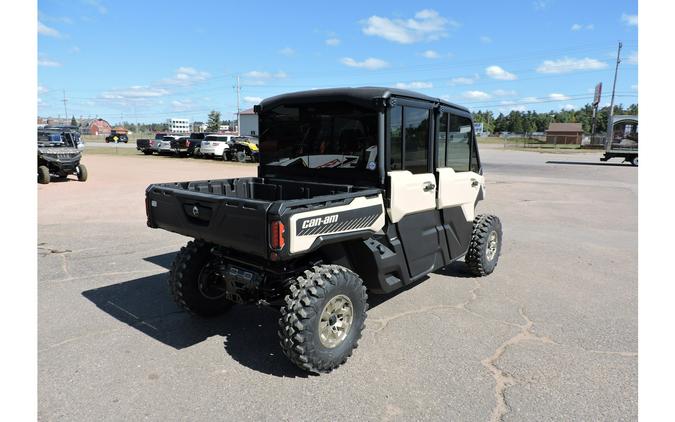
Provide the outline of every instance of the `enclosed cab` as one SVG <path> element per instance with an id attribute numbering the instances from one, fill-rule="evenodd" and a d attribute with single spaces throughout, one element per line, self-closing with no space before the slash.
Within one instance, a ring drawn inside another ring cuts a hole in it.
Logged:
<path id="1" fill-rule="evenodd" d="M 492 273 L 497 263 L 501 247 L 501 222 L 493 215 L 475 215 L 476 203 L 485 197 L 485 185 L 470 112 L 466 108 L 410 91 L 369 87 L 306 91 L 269 98 L 256 107 L 260 127 L 258 176 L 245 178 L 152 184 L 146 194 L 148 225 L 196 238 L 177 256 L 170 278 L 175 301 L 193 312 L 205 315 L 221 314 L 232 303 L 261 303 L 281 306 L 280 334 L 283 351 L 299 367 L 316 372 L 327 372 L 344 362 L 359 338 L 367 310 L 366 293 L 388 293 L 412 283 L 463 257 L 470 271 L 478 277 Z"/>
<path id="2" fill-rule="evenodd" d="M 38 129 L 37 138 L 37 179 L 40 184 L 49 184 L 53 177 L 66 178 L 68 175 L 75 174 L 79 181 L 86 181 L 88 176 L 86 165 L 80 163 L 82 155 L 79 145 L 79 132 L 65 127 L 46 127 L 42 129 Z"/>

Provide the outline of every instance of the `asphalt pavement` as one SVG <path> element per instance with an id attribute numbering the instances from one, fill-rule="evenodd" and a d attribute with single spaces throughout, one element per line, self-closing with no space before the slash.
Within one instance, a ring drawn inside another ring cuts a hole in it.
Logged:
<path id="1" fill-rule="evenodd" d="M 497 271 L 485 278 L 471 278 L 460 261 L 391 297 L 371 296 L 366 329 L 358 349 L 346 365 L 329 374 L 317 376 L 297 370 L 281 353 L 276 334 L 277 312 L 266 308 L 236 306 L 225 316 L 207 320 L 191 317 L 171 302 L 166 283 L 168 268 L 177 250 L 190 239 L 145 227 L 144 190 L 149 183 L 255 175 L 255 165 L 165 157 L 93 155 L 83 157 L 90 174 L 87 183 L 70 180 L 38 186 L 39 209 L 38 398 L 39 420 L 347 420 L 530 421 L 557 420 L 636 420 L 638 399 L 637 232 L 637 167 L 599 162 L 599 154 L 546 154 L 505 150 L 488 146 L 480 149 L 487 183 L 486 197 L 477 211 L 498 214 L 504 227 L 504 243 Z"/>

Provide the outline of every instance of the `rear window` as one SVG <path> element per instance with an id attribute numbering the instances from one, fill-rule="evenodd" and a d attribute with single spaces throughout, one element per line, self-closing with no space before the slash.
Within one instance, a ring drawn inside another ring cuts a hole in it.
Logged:
<path id="1" fill-rule="evenodd" d="M 205 139 L 205 134 L 203 133 L 193 133 L 190 135 L 190 139 Z"/>
<path id="2" fill-rule="evenodd" d="M 281 105 L 260 114 L 259 126 L 260 134 L 261 162 L 268 166 L 320 169 L 355 169 L 372 172 L 376 168 L 377 140 L 377 111 L 342 102 L 331 103 L 314 103 L 295 105 Z"/>

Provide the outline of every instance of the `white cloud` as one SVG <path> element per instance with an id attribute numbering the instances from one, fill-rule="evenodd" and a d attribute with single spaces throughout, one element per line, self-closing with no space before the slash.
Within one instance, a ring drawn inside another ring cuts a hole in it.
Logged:
<path id="1" fill-rule="evenodd" d="M 339 38 L 333 37 L 325 40 L 325 44 L 329 46 L 338 46 L 341 42 L 341 40 Z"/>
<path id="2" fill-rule="evenodd" d="M 534 0 L 532 3 L 533 6 L 535 10 L 542 10 L 546 9 L 551 2 L 551 0 Z"/>
<path id="3" fill-rule="evenodd" d="M 637 91 L 638 89 L 638 84 L 633 84 L 635 85 L 631 85 L 631 89 Z"/>
<path id="4" fill-rule="evenodd" d="M 423 41 L 431 41 L 443 38 L 448 35 L 448 31 L 451 27 L 455 28 L 460 25 L 456 22 L 445 18 L 441 16 L 435 10 L 425 9 L 416 13 L 414 18 L 403 19 L 397 18 L 393 19 L 377 16 L 371 16 L 366 20 L 361 22 L 363 26 L 362 30 L 364 34 L 372 36 L 377 36 L 387 40 L 403 44 L 410 44 Z"/>
<path id="5" fill-rule="evenodd" d="M 470 77 L 456 77 L 451 79 L 450 84 L 451 86 L 458 85 L 468 85 L 472 84 L 479 79 L 479 75 L 475 74 L 474 76 Z"/>
<path id="6" fill-rule="evenodd" d="M 427 50 L 422 53 L 421 53 L 423 57 L 430 59 L 436 59 L 440 58 L 440 54 L 433 50 Z"/>
<path id="7" fill-rule="evenodd" d="M 101 97 L 107 99 L 111 99 L 130 100 L 148 98 L 154 98 L 164 96 L 169 94 L 168 90 L 161 88 L 142 86 L 132 86 L 125 89 L 112 90 L 106 91 L 101 94 Z"/>
<path id="8" fill-rule="evenodd" d="M 510 90 L 498 89 L 492 92 L 496 96 L 502 97 L 509 96 L 516 96 L 517 94 L 518 93 L 514 90 Z"/>
<path id="9" fill-rule="evenodd" d="M 573 105 L 571 104 L 567 104 L 562 107 L 562 110 L 567 111 L 573 111 L 577 108 Z"/>
<path id="10" fill-rule="evenodd" d="M 268 71 L 254 70 L 244 73 L 243 77 L 247 79 L 246 83 L 250 85 L 265 85 L 269 81 L 276 79 L 283 79 L 289 76 L 284 71 L 270 72 Z"/>
<path id="11" fill-rule="evenodd" d="M 631 15 L 624 13 L 623 13 L 620 20 L 628 26 L 637 26 L 638 24 L 638 15 Z"/>
<path id="12" fill-rule="evenodd" d="M 548 95 L 548 97 L 549 99 L 555 101 L 563 101 L 568 100 L 571 98 L 570 97 L 564 94 L 558 93 L 552 93 Z"/>
<path id="13" fill-rule="evenodd" d="M 282 79 L 288 76 L 284 71 L 273 72 L 254 70 L 247 72 L 243 75 L 245 78 L 249 78 L 260 82 L 264 82 L 265 80 L 278 79 Z"/>
<path id="14" fill-rule="evenodd" d="M 192 109 L 195 105 L 191 99 L 187 99 L 185 100 L 174 100 L 171 102 L 171 106 L 174 111 L 186 111 Z"/>
<path id="15" fill-rule="evenodd" d="M 370 70 L 374 70 L 384 68 L 389 66 L 389 63 L 383 60 L 375 58 L 368 58 L 360 62 L 355 60 L 350 57 L 346 57 L 341 59 L 341 63 L 347 66 L 351 67 L 362 68 Z"/>
<path id="16" fill-rule="evenodd" d="M 38 20 L 44 22 L 51 22 L 63 24 L 67 24 L 69 25 L 74 23 L 73 19 L 69 17 L 65 16 L 60 17 L 47 15 L 41 11 L 38 11 Z"/>
<path id="17" fill-rule="evenodd" d="M 428 89 L 433 88 L 433 84 L 430 82 L 426 82 L 416 81 L 414 82 L 406 83 L 400 82 L 395 84 L 395 87 L 401 89 Z"/>
<path id="18" fill-rule="evenodd" d="M 57 38 L 61 38 L 61 34 L 59 31 L 44 24 L 40 21 L 38 21 L 38 34 L 41 35 Z"/>
<path id="19" fill-rule="evenodd" d="M 542 99 L 536 97 L 530 96 L 522 98 L 522 102 L 529 103 L 538 103 L 542 101 Z"/>
<path id="20" fill-rule="evenodd" d="M 99 0 L 82 0 L 83 3 L 87 5 L 91 6 L 97 10 L 99 14 L 103 15 L 107 14 L 108 11 L 106 6 Z"/>
<path id="21" fill-rule="evenodd" d="M 192 67 L 180 67 L 176 70 L 176 74 L 171 78 L 164 79 L 162 82 L 167 84 L 188 86 L 189 85 L 206 80 L 210 75 L 208 72 L 200 71 Z"/>
<path id="22" fill-rule="evenodd" d="M 295 54 L 295 50 L 293 48 L 289 47 L 285 47 L 277 52 L 285 56 L 291 56 Z"/>
<path id="23" fill-rule="evenodd" d="M 48 58 L 42 57 L 38 57 L 38 64 L 39 66 L 48 67 L 60 67 L 63 65 L 59 62 Z"/>
<path id="24" fill-rule="evenodd" d="M 69 53 L 74 54 L 76 54 L 80 52 L 80 48 L 78 46 L 74 46 L 69 49 Z"/>
<path id="25" fill-rule="evenodd" d="M 578 59 L 574 58 L 565 57 L 557 60 L 545 60 L 540 66 L 536 68 L 536 71 L 540 73 L 564 73 L 582 70 L 597 70 L 607 67 L 607 63 L 595 59 L 589 58 Z"/>
<path id="26" fill-rule="evenodd" d="M 252 96 L 245 96 L 244 98 L 244 102 L 251 104 L 256 104 L 260 103 L 263 99 L 262 97 Z"/>
<path id="27" fill-rule="evenodd" d="M 513 80 L 518 79 L 516 75 L 505 70 L 499 66 L 493 65 L 486 68 L 485 71 L 486 75 L 494 79 L 501 80 Z"/>
<path id="28" fill-rule="evenodd" d="M 593 24 L 588 24 L 584 25 L 576 23 L 572 25 L 571 30 L 572 31 L 591 30 L 595 29 Z"/>
<path id="29" fill-rule="evenodd" d="M 48 92 L 48 89 L 45 87 L 41 85 L 38 85 L 38 93 L 44 93 Z"/>
<path id="30" fill-rule="evenodd" d="M 627 64 L 633 64 L 637 65 L 638 63 L 638 52 L 636 51 L 632 51 L 625 60 Z"/>
<path id="31" fill-rule="evenodd" d="M 468 99 L 485 100 L 492 98 L 490 94 L 487 93 L 482 91 L 475 90 L 473 91 L 467 91 L 462 94 L 463 97 Z"/>
<path id="32" fill-rule="evenodd" d="M 492 38 L 488 36 L 481 36 L 480 38 L 480 42 L 486 44 L 492 43 Z"/>

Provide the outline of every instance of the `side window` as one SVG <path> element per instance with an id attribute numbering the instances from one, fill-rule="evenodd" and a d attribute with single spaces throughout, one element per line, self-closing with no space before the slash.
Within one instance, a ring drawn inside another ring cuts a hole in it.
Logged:
<path id="1" fill-rule="evenodd" d="M 428 109 L 423 109 L 411 107 L 404 107 L 404 114 L 405 146 L 405 158 L 404 169 L 409 171 L 414 174 L 421 173 L 428 173 L 427 167 L 430 113 Z"/>
<path id="2" fill-rule="evenodd" d="M 450 114 L 449 119 L 447 140 L 446 147 L 446 167 L 450 167 L 457 172 L 464 172 L 470 170 L 471 149 L 472 139 L 472 123 L 470 119 L 466 117 L 462 117 Z"/>
<path id="3" fill-rule="evenodd" d="M 401 106 L 396 106 L 390 109 L 389 127 L 390 147 L 390 170 L 402 170 L 402 114 L 403 110 Z"/>
<path id="4" fill-rule="evenodd" d="M 436 143 L 437 147 L 437 166 L 435 167 L 441 168 L 446 167 L 446 150 L 447 134 L 449 113 L 445 112 L 440 115 L 439 119 L 439 123 L 437 129 Z"/>

